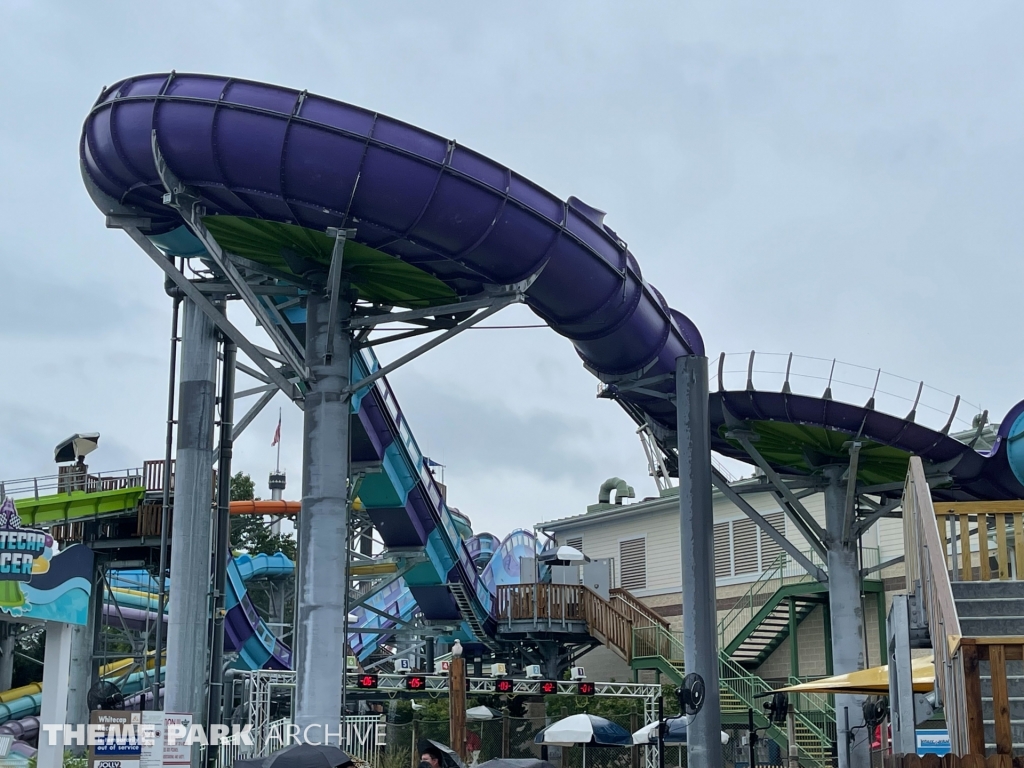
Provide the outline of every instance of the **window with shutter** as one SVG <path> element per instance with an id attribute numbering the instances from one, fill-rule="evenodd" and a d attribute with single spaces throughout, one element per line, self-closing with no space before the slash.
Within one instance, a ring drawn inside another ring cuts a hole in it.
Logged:
<path id="1" fill-rule="evenodd" d="M 619 583 L 622 588 L 629 590 L 640 590 L 646 588 L 646 539 L 642 537 L 619 542 L 620 577 Z"/>
<path id="2" fill-rule="evenodd" d="M 714 524 L 715 577 L 720 578 L 732 576 L 731 522 L 723 522 Z"/>
<path id="3" fill-rule="evenodd" d="M 564 545 L 571 547 L 578 550 L 578 551 L 583 552 L 583 539 L 582 535 L 579 536 L 567 537 L 564 542 Z"/>
<path id="4" fill-rule="evenodd" d="M 749 519 L 733 520 L 733 550 L 734 572 L 736 576 L 759 572 L 758 545 L 758 530 L 755 523 Z"/>
<path id="5" fill-rule="evenodd" d="M 760 531 L 761 543 L 761 570 L 764 571 L 769 569 L 780 555 L 782 551 L 781 547 L 769 536 L 764 531 Z M 762 515 L 766 521 L 770 523 L 775 529 L 784 534 L 786 533 L 784 512 L 779 512 Z"/>

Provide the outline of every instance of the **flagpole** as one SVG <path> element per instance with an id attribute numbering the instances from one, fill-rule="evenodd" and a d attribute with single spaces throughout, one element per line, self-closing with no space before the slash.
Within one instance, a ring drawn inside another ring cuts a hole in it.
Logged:
<path id="1" fill-rule="evenodd" d="M 280 437 L 281 415 L 282 410 L 279 406 L 279 422 L 278 429 L 277 452 L 276 467 L 276 471 L 280 472 L 280 456 L 281 444 Z"/>

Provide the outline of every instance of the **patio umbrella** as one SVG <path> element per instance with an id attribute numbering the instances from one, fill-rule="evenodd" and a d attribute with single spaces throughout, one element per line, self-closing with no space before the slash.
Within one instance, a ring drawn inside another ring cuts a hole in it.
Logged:
<path id="1" fill-rule="evenodd" d="M 632 742 L 629 732 L 620 726 L 606 719 L 588 714 L 576 714 L 565 718 L 541 730 L 535 738 L 535 743 L 562 746 L 583 745 L 583 768 L 586 766 L 586 745 L 603 746 L 630 746 Z"/>
<path id="2" fill-rule="evenodd" d="M 97 449 L 100 433 L 76 433 L 55 446 L 54 457 L 55 463 L 73 462 Z"/>
<path id="3" fill-rule="evenodd" d="M 538 558 L 540 562 L 552 565 L 571 565 L 585 562 L 589 562 L 589 558 L 581 551 L 573 547 L 562 545 L 555 549 L 543 551 Z"/>
<path id="4" fill-rule="evenodd" d="M 888 665 L 884 665 L 776 689 L 777 692 L 802 693 L 888 695 L 889 689 Z M 912 659 L 911 666 L 912 685 L 914 693 L 928 693 L 935 688 L 935 679 L 934 656 Z"/>
<path id="5" fill-rule="evenodd" d="M 554 768 L 553 764 L 547 761 L 533 758 L 517 759 L 501 758 L 497 758 L 479 764 L 476 768 Z"/>
<path id="6" fill-rule="evenodd" d="M 477 721 L 489 720 L 501 718 L 501 712 L 492 708 L 485 706 L 479 706 L 466 709 L 466 720 Z"/>
<path id="7" fill-rule="evenodd" d="M 442 768 L 467 768 L 465 764 L 456 752 L 446 745 L 433 740 L 426 740 L 429 745 L 441 753 L 442 758 L 441 762 Z"/>
<path id="8" fill-rule="evenodd" d="M 301 744 L 297 743 L 284 748 L 262 759 L 242 760 L 234 760 L 234 768 L 338 768 L 342 766 L 353 766 L 353 761 L 349 755 L 337 747 L 328 745 L 321 745 Z"/>
<path id="9" fill-rule="evenodd" d="M 686 734 L 689 717 L 685 716 L 670 718 L 665 721 L 665 729 L 663 743 L 667 746 L 673 746 L 686 744 Z M 654 722 L 647 725 L 632 734 L 632 743 L 638 745 L 653 744 L 657 743 L 657 731 L 658 723 Z M 730 738 L 729 733 L 721 731 L 721 740 L 723 745 L 727 744 Z"/>

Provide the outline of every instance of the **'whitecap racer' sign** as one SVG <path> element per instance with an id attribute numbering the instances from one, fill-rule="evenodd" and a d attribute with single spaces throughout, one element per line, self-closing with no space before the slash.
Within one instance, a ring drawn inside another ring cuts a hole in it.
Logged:
<path id="1" fill-rule="evenodd" d="M 7 497 L 0 505 L 0 612 L 22 619 L 36 619 L 84 625 L 87 621 L 93 571 L 93 555 L 91 550 L 81 545 L 72 546 L 56 555 L 54 538 L 42 529 L 24 527 L 13 499 Z"/>

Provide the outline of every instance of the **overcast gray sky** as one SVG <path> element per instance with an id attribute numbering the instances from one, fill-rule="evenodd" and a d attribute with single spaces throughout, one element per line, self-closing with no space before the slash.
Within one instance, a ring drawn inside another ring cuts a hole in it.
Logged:
<path id="1" fill-rule="evenodd" d="M 928 382 L 989 409 L 997 420 L 1024 394 L 1024 365 L 1017 340 L 1024 191 L 1024 58 L 1019 41 L 1024 6 L 1013 3 L 928 3 L 266 2 L 85 3 L 0 0 L 0 342 L 5 370 L 0 382 L 0 478 L 53 473 L 52 446 L 72 432 L 97 430 L 104 435 L 93 468 L 132 467 L 162 455 L 170 306 L 157 270 L 123 234 L 108 231 L 81 184 L 77 147 L 83 120 L 101 87 L 125 76 L 171 69 L 225 74 L 303 88 L 393 115 L 485 152 L 561 196 L 575 195 L 609 213 L 607 221 L 630 245 L 649 281 L 701 327 L 710 354 L 758 349 L 846 360 Z M 631 423 L 615 405 L 595 399 L 596 381 L 584 371 L 570 344 L 546 329 L 468 332 L 390 378 L 424 451 L 445 464 L 451 499 L 482 529 L 496 533 L 583 511 L 605 478 L 621 474 L 644 496 L 655 491 Z M 234 462 L 265 488 L 278 401 L 237 444 Z M 290 473 L 289 497 L 299 498 L 301 414 L 280 397 L 285 416 L 282 462 Z M 494 322 L 535 322 L 527 309 L 503 311 Z"/>

